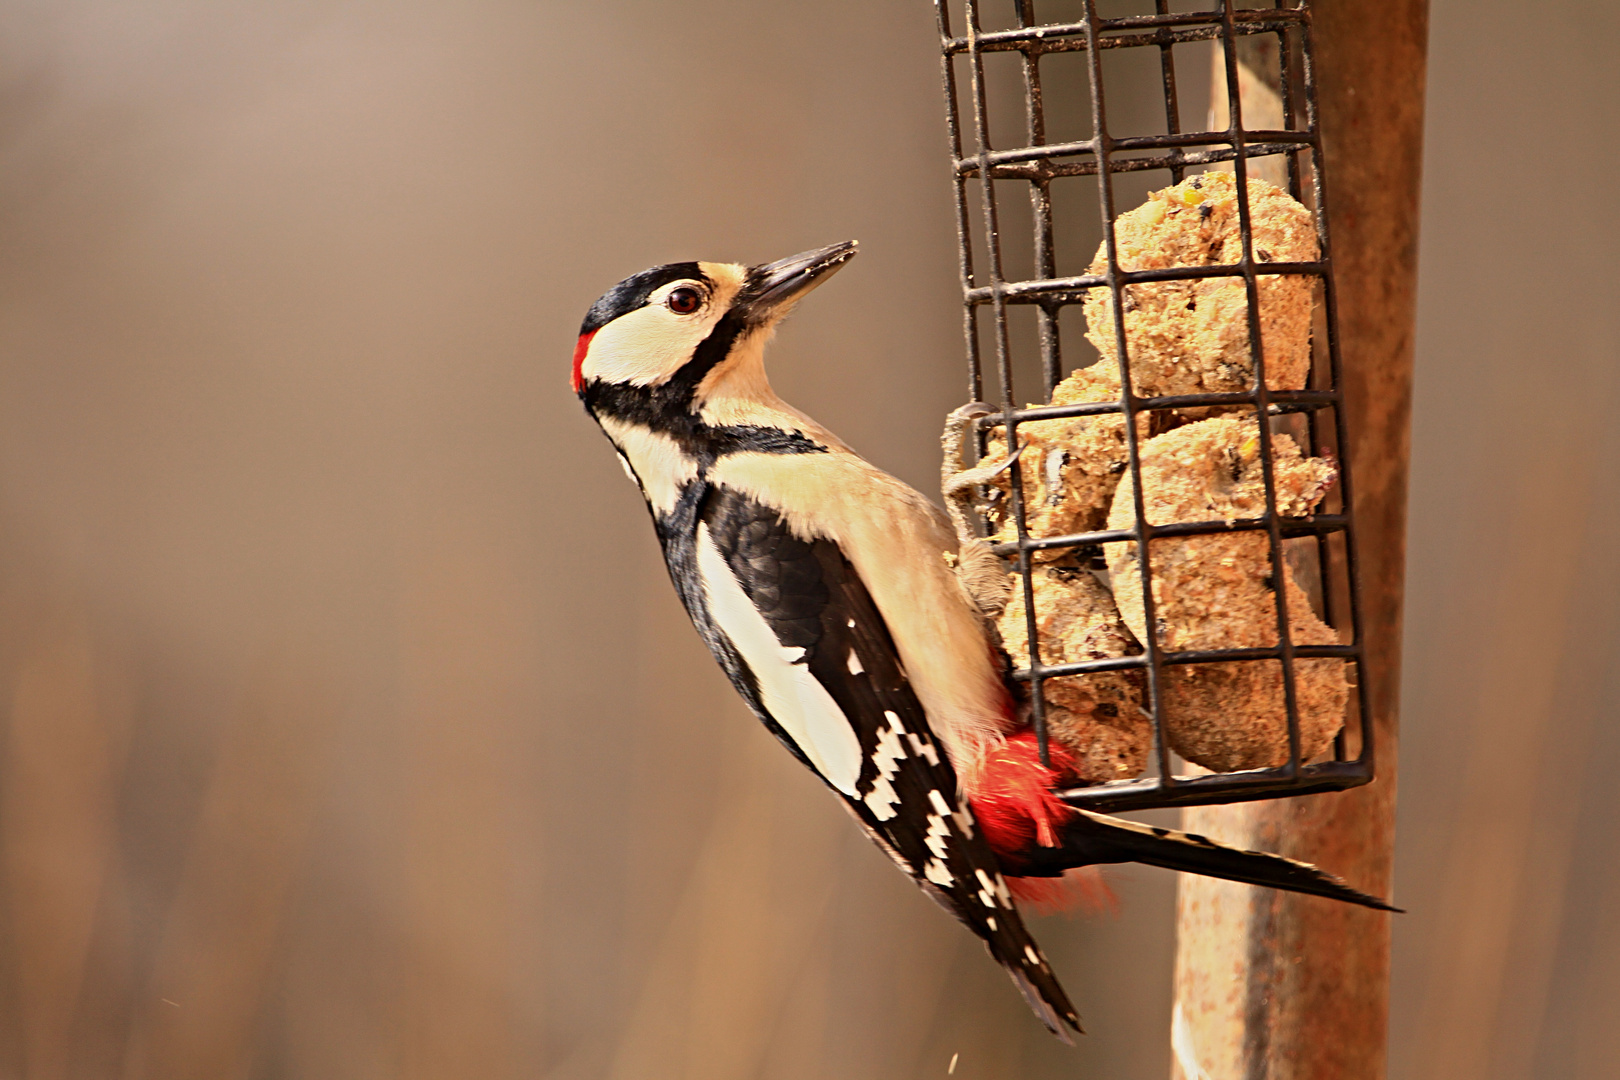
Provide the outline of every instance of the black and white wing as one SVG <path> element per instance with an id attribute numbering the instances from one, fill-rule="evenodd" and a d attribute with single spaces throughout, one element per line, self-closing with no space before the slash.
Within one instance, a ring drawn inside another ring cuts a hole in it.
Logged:
<path id="1" fill-rule="evenodd" d="M 776 510 L 717 484 L 693 501 L 689 546 L 670 562 L 694 620 L 743 697 L 778 738 L 839 794 L 873 839 L 936 900 L 985 941 L 993 957 L 1004 966 L 1047 1026 L 1064 1038 L 1063 1024 L 1079 1030 L 1074 1008 L 1020 919 L 995 858 L 958 793 L 955 773 L 933 737 L 924 712 L 900 665 L 887 625 L 851 563 L 832 539 L 800 539 Z"/>

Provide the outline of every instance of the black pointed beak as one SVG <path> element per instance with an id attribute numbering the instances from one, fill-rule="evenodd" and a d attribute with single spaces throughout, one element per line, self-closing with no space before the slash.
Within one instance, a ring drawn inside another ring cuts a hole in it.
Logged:
<path id="1" fill-rule="evenodd" d="M 742 296 L 734 308 L 751 324 L 760 325 L 780 317 L 797 300 L 821 283 L 858 252 L 858 242 L 848 241 L 794 255 L 772 263 L 752 268 Z"/>

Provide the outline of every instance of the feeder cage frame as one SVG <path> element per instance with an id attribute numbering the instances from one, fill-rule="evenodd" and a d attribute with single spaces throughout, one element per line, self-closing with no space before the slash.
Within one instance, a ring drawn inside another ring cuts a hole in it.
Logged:
<path id="1" fill-rule="evenodd" d="M 999 412 L 979 420 L 979 446 L 990 427 L 1005 430 L 1007 447 L 1016 446 L 1020 422 L 1121 412 L 1135 500 L 1134 527 L 1054 537 L 1028 535 L 1019 461 L 1013 461 L 1009 497 L 1017 538 L 995 549 L 1015 562 L 1026 614 L 1031 664 L 1011 677 L 1030 684 L 1032 722 L 1044 757 L 1048 738 L 1042 683 L 1049 678 L 1137 667 L 1145 672 L 1156 775 L 1063 789 L 1059 794 L 1073 806 L 1110 811 L 1248 801 L 1345 789 L 1368 783 L 1374 776 L 1374 734 L 1370 716 L 1349 463 L 1339 454 L 1338 511 L 1290 518 L 1278 514 L 1272 453 L 1273 427 L 1289 414 L 1302 414 L 1308 450 L 1347 448 L 1326 189 L 1313 66 L 1310 0 L 1277 0 L 1274 7 L 1239 8 L 1230 0 L 1211 0 L 1208 10 L 1172 12 L 1169 0 L 1154 0 L 1152 13 L 1100 18 L 1096 0 L 1081 0 L 1078 20 L 1040 23 L 1034 0 L 1011 0 L 1012 25 L 985 30 L 979 0 L 936 0 L 959 237 L 969 401 L 985 400 L 987 366 L 999 387 Z M 1160 645 L 1150 586 L 1152 539 L 1255 530 L 1268 539 L 1272 581 L 1283 582 L 1289 571 L 1284 539 L 1314 537 L 1324 621 L 1349 632 L 1348 644 L 1306 645 L 1291 641 L 1285 588 L 1276 588 L 1276 646 L 1171 652 Z M 1241 276 L 1246 290 L 1252 383 L 1242 392 L 1150 397 L 1135 394 L 1121 292 L 1130 283 Z M 1207 406 L 1244 406 L 1271 420 L 1258 426 L 1267 510 L 1257 518 L 1152 525 L 1145 521 L 1137 415 Z M 1178 777 L 1162 718 L 1163 674 L 1168 665 L 1275 660 L 1282 670 L 1289 761 L 1274 768 Z M 1039 550 L 1089 548 L 1121 540 L 1135 543 L 1142 567 L 1145 639 L 1138 655 L 1060 664 L 1042 664 L 1033 592 L 1032 554 Z M 1112 225 L 1116 217 L 1114 178 L 1119 173 L 1159 170 L 1176 183 L 1205 167 L 1225 163 L 1235 173 L 1242 256 L 1236 264 L 1127 271 L 1119 265 Z M 1116 402 L 1020 408 L 1008 314 L 1013 305 L 1034 306 L 1044 401 L 1062 376 L 1062 311 L 1096 287 L 1110 290 L 1122 389 Z M 1265 383 L 1257 278 L 1262 273 L 1308 276 L 1318 281 L 1311 381 L 1307 389 L 1270 390 Z M 1255 158 L 1283 156 L 1289 193 L 1311 210 L 1320 254 L 1314 262 L 1255 262 L 1247 181 Z M 1294 661 L 1309 658 L 1342 658 L 1347 665 L 1353 704 L 1326 760 L 1303 761 Z M 1115 135 L 1109 128 L 1104 50 L 1156 48 L 1162 76 L 1164 131 Z M 1056 273 L 1053 181 L 1095 175 L 1103 235 L 1104 273 L 1062 276 Z M 1209 41 L 1223 60 L 1229 123 L 1225 130 L 1183 131 L 1177 92 L 1177 45 Z M 1047 56 L 1084 53 L 1092 137 L 1049 144 L 1042 62 Z M 1283 124 L 1278 131 L 1243 127 L 1239 53 L 1268 34 L 1275 40 Z M 993 148 L 985 57 L 997 53 L 1016 53 L 1022 70 L 1024 126 L 1020 146 Z M 1005 273 L 997 181 L 1025 181 L 1034 229 L 1032 274 L 1011 280 Z M 962 33 L 953 30 L 952 6 L 963 11 Z"/>

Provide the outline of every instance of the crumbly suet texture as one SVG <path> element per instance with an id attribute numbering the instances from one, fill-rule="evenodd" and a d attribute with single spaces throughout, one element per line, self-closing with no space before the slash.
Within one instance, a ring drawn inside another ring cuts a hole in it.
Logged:
<path id="1" fill-rule="evenodd" d="M 1241 275 L 1125 285 L 1124 320 L 1133 381 L 1139 395 L 1151 396 L 1244 391 L 1253 382 L 1245 285 Z M 1212 171 L 1151 194 L 1145 204 L 1118 216 L 1114 227 L 1120 267 L 1126 271 L 1237 264 L 1242 250 L 1235 178 L 1230 173 Z M 1312 276 L 1272 274 L 1257 278 L 1261 333 L 1267 385 L 1272 390 L 1304 388 L 1311 366 Z M 1260 179 L 1248 180 L 1253 254 L 1256 262 L 1310 262 L 1318 258 L 1318 244 L 1310 212 L 1287 193 Z M 1117 361 L 1117 342 L 1111 290 L 1093 287 L 1084 301 L 1088 337 L 1106 360 Z M 1105 248 L 1100 247 L 1088 273 L 1103 274 L 1106 268 Z"/>
<path id="2" fill-rule="evenodd" d="M 1086 784 L 1136 777 L 1145 770 L 1152 742 L 1151 727 L 1143 708 L 1142 675 L 1138 669 L 1098 672 L 1042 680 L 1048 733 L 1074 755 L 1073 778 Z M 1119 657 L 1141 652 L 1135 640 L 1122 622 L 1109 592 L 1088 570 L 1043 566 L 1033 568 L 1031 581 L 1042 660 L 1049 665 Z M 1016 587 L 996 626 L 1015 668 L 1029 668 L 1030 658 L 1023 588 Z M 1018 686 L 1027 694 L 1029 683 Z"/>
<path id="3" fill-rule="evenodd" d="M 1160 539 L 1152 542 L 1153 595 L 1159 647 L 1173 651 L 1276 646 L 1278 616 L 1266 533 L 1249 531 Z M 1276 660 L 1168 666 L 1161 679 L 1166 735 L 1171 747 L 1189 761 L 1223 772 L 1283 764 L 1289 755 L 1283 682 Z M 1184 426 L 1149 440 L 1142 448 L 1142 477 L 1146 518 L 1152 525 L 1259 517 L 1266 505 L 1257 425 L 1252 418 L 1222 416 Z M 1294 663 L 1302 757 L 1319 754 L 1341 728 L 1348 691 L 1343 660 L 1302 658 Z M 1272 438 L 1274 480 L 1279 510 L 1288 517 L 1311 514 L 1337 476 L 1330 460 L 1304 457 L 1290 437 L 1276 433 Z M 1140 638 L 1146 636 L 1139 560 L 1134 542 L 1104 545 L 1116 602 L 1124 623 Z M 1337 644 L 1339 635 L 1317 617 L 1284 564 L 1291 641 L 1297 644 Z M 1128 478 L 1118 487 L 1107 524 L 1110 529 L 1132 528 L 1135 520 L 1133 490 Z"/>
<path id="4" fill-rule="evenodd" d="M 1116 487 L 1128 461 L 1123 414 L 1111 414 L 1023 422 L 1016 430 L 1024 449 L 1018 463 L 1023 493 L 1027 534 L 1040 539 L 1102 529 Z M 1105 360 L 1072 373 L 1055 388 L 1050 405 L 1087 404 L 1118 401 L 1121 387 L 1117 365 Z M 998 475 L 990 485 L 1001 494 L 989 506 L 988 515 L 995 530 L 990 540 L 997 543 L 1016 541 L 1017 530 L 1010 498 L 1011 469 Z M 981 466 L 998 464 L 1006 459 L 1006 439 L 999 428 L 992 430 Z M 1046 562 L 1065 558 L 1068 553 L 1060 549 L 1034 553 L 1035 561 Z M 1149 420 L 1146 416 L 1138 417 L 1139 440 L 1146 440 Z"/>

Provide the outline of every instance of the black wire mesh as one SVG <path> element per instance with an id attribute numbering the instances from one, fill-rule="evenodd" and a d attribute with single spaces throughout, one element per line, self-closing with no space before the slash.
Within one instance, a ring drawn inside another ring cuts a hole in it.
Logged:
<path id="1" fill-rule="evenodd" d="M 1031 663 L 1012 677 L 1031 684 L 1031 717 L 1044 755 L 1049 744 L 1042 685 L 1048 678 L 1135 667 L 1144 671 L 1153 738 L 1150 775 L 1067 789 L 1062 794 L 1072 805 L 1110 810 L 1231 802 L 1344 789 L 1372 780 L 1374 751 L 1364 672 L 1349 469 L 1342 456 L 1337 492 L 1311 517 L 1284 517 L 1277 509 L 1272 443 L 1287 425 L 1306 450 L 1333 453 L 1345 445 L 1333 279 L 1312 61 L 1309 0 L 1277 0 L 1273 8 L 1236 7 L 1232 0 L 1211 0 L 1199 10 L 1172 10 L 1170 0 L 1149 0 L 1142 12 L 1099 15 L 1098 1 L 1005 0 L 992 11 L 978 0 L 936 0 L 956 195 L 971 401 L 985 400 L 988 366 L 999 387 L 999 412 L 980 421 L 980 448 L 989 429 L 1004 429 L 1007 447 L 1017 446 L 1020 422 L 1122 412 L 1136 519 L 1132 528 L 1044 538 L 1029 535 L 1019 461 L 1013 460 L 1009 492 L 1017 539 L 996 549 L 1017 562 Z M 1349 644 L 1305 645 L 1292 640 L 1285 588 L 1276 587 L 1276 646 L 1172 652 L 1160 645 L 1151 587 L 1151 539 L 1252 530 L 1267 536 L 1272 582 L 1284 581 L 1291 538 L 1309 538 L 1320 614 Z M 1131 283 L 1240 276 L 1245 286 L 1252 381 L 1243 392 L 1138 397 L 1131 374 L 1122 289 Z M 1137 415 L 1208 406 L 1246 406 L 1270 421 L 1257 424 L 1267 510 L 1258 518 L 1151 525 L 1145 518 Z M 1161 710 L 1167 666 L 1263 660 L 1280 663 L 1288 732 L 1289 760 L 1276 768 L 1192 775 L 1171 751 Z M 1035 551 L 1090 548 L 1120 540 L 1134 542 L 1143 573 L 1143 619 L 1147 632 L 1140 654 L 1053 665 L 1042 664 L 1032 572 Z M 1123 173 L 1144 193 L 1156 178 L 1174 184 L 1208 167 L 1233 171 L 1243 256 L 1235 264 L 1128 271 L 1121 268 L 1113 229 Z M 1311 262 L 1263 262 L 1265 275 L 1306 275 L 1317 284 L 1311 379 L 1302 390 L 1267 389 L 1247 179 L 1255 168 L 1269 171 L 1313 216 L 1320 255 Z M 1097 288 L 1109 289 L 1122 388 L 1118 402 L 1020 408 L 1031 397 L 1047 402 L 1065 373 L 1064 312 Z M 1351 705 L 1330 752 L 1302 760 L 1295 659 L 1336 657 L 1347 662 Z M 1123 68 L 1111 58 L 1157 55 L 1153 97 L 1163 96 L 1149 131 L 1113 130 L 1109 118 L 1141 109 L 1111 109 L 1108 94 Z M 1268 48 L 1283 122 L 1275 130 L 1243 126 L 1240 60 L 1254 66 Z M 1191 75 L 1207 83 L 1215 60 L 1223 78 L 1229 124 L 1222 130 L 1185 130 L 1178 87 Z M 1098 239 L 1066 243 L 1100 225 L 1104 273 L 1059 274 L 1065 259 L 1090 260 Z M 1087 214 L 1063 186 L 1089 176 L 1096 185 L 1097 216 Z M 1010 207 L 1027 216 L 1029 237 L 1003 232 Z M 1031 266 L 1029 276 L 1008 277 L 1009 245 Z M 1050 141 L 1049 133 L 1090 123 L 1084 137 Z M 1027 187 L 1027 210 L 997 187 Z M 1004 56 L 1016 64 L 1017 72 L 986 70 Z M 1049 69 L 1067 59 L 1079 59 L 1082 72 Z M 1017 133 L 1009 146 L 992 141 L 1010 125 Z M 1035 327 L 1013 325 L 1012 315 L 1031 312 Z M 962 12 L 961 32 L 953 28 L 952 7 Z"/>

